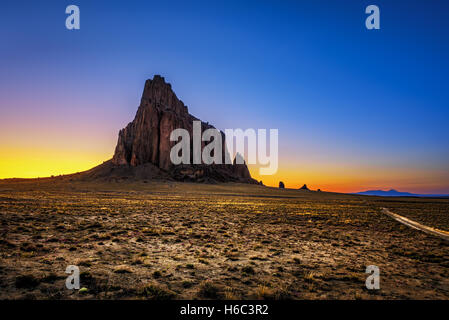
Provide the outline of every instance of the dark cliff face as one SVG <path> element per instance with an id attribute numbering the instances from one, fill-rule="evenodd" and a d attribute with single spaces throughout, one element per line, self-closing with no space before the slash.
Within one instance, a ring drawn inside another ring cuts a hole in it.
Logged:
<path id="1" fill-rule="evenodd" d="M 111 163 L 116 166 L 124 166 L 137 167 L 147 164 L 151 164 L 165 172 L 174 179 L 198 181 L 206 180 L 227 181 L 236 181 L 254 183 L 246 164 L 224 164 L 226 148 L 224 135 L 222 132 L 222 146 L 223 164 L 207 165 L 203 164 L 191 165 L 173 165 L 170 159 L 170 150 L 177 143 L 170 141 L 170 135 L 173 130 L 179 128 L 186 129 L 190 135 L 191 157 L 193 157 L 193 121 L 200 121 L 188 113 L 188 108 L 180 101 L 172 90 L 171 85 L 165 82 L 163 77 L 155 75 L 153 79 L 146 81 L 139 108 L 133 121 L 119 132 L 118 142 Z M 205 122 L 201 122 L 201 132 L 214 127 Z M 202 148 L 207 144 L 203 141 Z"/>

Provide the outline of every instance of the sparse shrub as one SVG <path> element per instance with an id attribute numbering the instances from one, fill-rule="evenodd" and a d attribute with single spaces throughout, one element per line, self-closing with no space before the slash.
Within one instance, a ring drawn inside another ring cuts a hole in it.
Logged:
<path id="1" fill-rule="evenodd" d="M 317 279 L 317 274 L 316 274 L 313 272 L 307 272 L 304 276 L 305 281 L 310 282 L 315 282 Z"/>
<path id="2" fill-rule="evenodd" d="M 17 288 L 32 288 L 38 286 L 40 282 L 41 281 L 32 275 L 20 275 L 16 277 L 15 284 Z"/>
<path id="3" fill-rule="evenodd" d="M 78 265 L 81 266 L 89 267 L 93 265 L 92 264 L 89 260 L 82 260 L 78 262 Z"/>
<path id="4" fill-rule="evenodd" d="M 93 277 L 92 278 L 92 274 L 88 271 L 84 271 L 80 273 L 80 281 L 82 282 L 91 281 Z"/>
<path id="5" fill-rule="evenodd" d="M 237 271 L 238 269 L 238 268 L 234 266 L 230 266 L 229 268 L 228 266 L 228 271 L 233 272 Z"/>
<path id="6" fill-rule="evenodd" d="M 101 223 L 99 222 L 95 222 L 91 224 L 86 227 L 86 229 L 97 228 L 101 228 L 103 227 Z"/>
<path id="7" fill-rule="evenodd" d="M 275 297 L 275 292 L 270 288 L 266 286 L 260 286 L 256 289 L 255 294 L 256 298 L 258 299 L 269 300 L 273 300 Z"/>
<path id="8" fill-rule="evenodd" d="M 301 263 L 301 260 L 299 258 L 295 257 L 294 256 L 293 261 L 294 263 L 299 264 Z"/>
<path id="9" fill-rule="evenodd" d="M 274 299 L 279 300 L 285 300 L 294 298 L 288 290 L 289 289 L 281 287 L 276 290 L 274 294 Z"/>
<path id="10" fill-rule="evenodd" d="M 220 287 L 214 284 L 209 280 L 207 280 L 202 283 L 201 282 L 200 288 L 198 294 L 200 297 L 212 299 L 219 299 L 221 296 L 220 291 Z"/>
<path id="11" fill-rule="evenodd" d="M 224 299 L 227 300 L 237 300 L 238 298 L 236 294 L 232 288 L 228 287 L 226 287 L 224 291 Z"/>
<path id="12" fill-rule="evenodd" d="M 242 272 L 245 274 L 251 275 L 255 274 L 255 271 L 253 267 L 251 266 L 246 266 L 242 268 Z"/>
<path id="13" fill-rule="evenodd" d="M 58 277 L 55 273 L 51 273 L 45 276 L 41 279 L 42 282 L 49 283 L 53 282 L 58 279 Z"/>
<path id="14" fill-rule="evenodd" d="M 15 244 L 9 241 L 4 239 L 0 239 L 0 245 L 5 245 L 10 248 L 15 248 L 16 246 Z"/>
<path id="15" fill-rule="evenodd" d="M 125 273 L 132 273 L 132 272 L 129 267 L 125 266 L 119 266 L 114 269 L 114 273 L 124 274 Z"/>
<path id="16" fill-rule="evenodd" d="M 26 252 L 32 252 L 37 250 L 35 246 L 30 243 L 26 242 L 21 245 L 20 250 Z"/>
<path id="17" fill-rule="evenodd" d="M 136 257 L 138 258 L 134 258 L 131 263 L 132 265 L 136 265 L 143 264 L 144 260 L 142 258 Z"/>
<path id="18" fill-rule="evenodd" d="M 80 288 L 78 292 L 80 293 L 78 294 L 87 294 L 89 290 L 85 287 L 81 287 L 83 288 Z"/>
<path id="19" fill-rule="evenodd" d="M 162 273 L 159 271 L 157 270 L 153 272 L 153 278 L 157 279 L 161 277 L 162 277 Z"/>
<path id="20" fill-rule="evenodd" d="M 182 287 L 184 288 L 188 288 L 192 287 L 194 283 L 190 281 L 185 280 L 187 281 L 183 281 L 182 283 Z"/>
<path id="21" fill-rule="evenodd" d="M 148 299 L 155 300 L 169 300 L 173 299 L 176 295 L 173 291 L 166 289 L 160 287 L 152 284 L 147 286 L 143 289 L 143 295 L 145 295 Z"/>

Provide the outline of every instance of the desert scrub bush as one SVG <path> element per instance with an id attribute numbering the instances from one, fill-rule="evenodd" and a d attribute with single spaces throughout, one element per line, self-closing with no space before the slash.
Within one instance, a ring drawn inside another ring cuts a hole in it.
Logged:
<path id="1" fill-rule="evenodd" d="M 146 227 L 142 229 L 142 233 L 143 233 L 149 236 L 170 235 L 174 235 L 175 233 L 173 229 L 172 228 L 162 227 Z"/>
<path id="2" fill-rule="evenodd" d="M 227 286 L 224 290 L 224 299 L 227 300 L 238 300 L 239 298 L 237 294 L 232 288 L 228 287 Z"/>
<path id="3" fill-rule="evenodd" d="M 26 252 L 33 252 L 37 250 L 37 248 L 32 244 L 28 242 L 23 243 L 20 247 L 20 250 Z"/>
<path id="4" fill-rule="evenodd" d="M 50 273 L 45 275 L 41 280 L 41 282 L 50 283 L 54 282 L 55 281 L 59 278 L 65 278 L 63 277 L 58 277 L 58 275 L 52 272 Z"/>
<path id="5" fill-rule="evenodd" d="M 153 278 L 157 279 L 161 277 L 162 277 L 162 273 L 158 270 L 157 270 L 153 272 Z"/>
<path id="6" fill-rule="evenodd" d="M 91 261 L 89 260 L 81 260 L 76 264 L 79 266 L 91 267 L 92 265 Z"/>
<path id="7" fill-rule="evenodd" d="M 181 287 L 188 289 L 186 288 L 191 288 L 194 284 L 194 282 L 186 280 L 184 281 L 183 281 L 181 285 L 183 286 Z"/>
<path id="8" fill-rule="evenodd" d="M 15 282 L 15 286 L 18 288 L 33 288 L 39 285 L 40 282 L 41 281 L 32 275 L 20 275 L 16 277 Z"/>
<path id="9" fill-rule="evenodd" d="M 80 281 L 85 282 L 87 281 L 88 282 L 92 281 L 93 277 L 91 273 L 88 271 L 84 271 L 80 273 Z"/>
<path id="10" fill-rule="evenodd" d="M 260 286 L 256 289 L 254 294 L 256 299 L 269 300 L 273 300 L 275 297 L 275 293 L 273 289 L 263 285 L 261 286 Z"/>
<path id="11" fill-rule="evenodd" d="M 281 288 L 276 289 L 274 295 L 274 299 L 279 300 L 285 300 L 294 299 L 294 297 L 288 289 L 289 288 L 279 287 Z"/>
<path id="12" fill-rule="evenodd" d="M 246 266 L 242 268 L 242 273 L 248 275 L 254 275 L 255 273 L 255 271 L 253 267 L 251 266 Z"/>
<path id="13" fill-rule="evenodd" d="M 104 227 L 103 226 L 100 222 L 95 222 L 85 227 L 86 229 L 90 229 L 95 228 L 95 229 L 100 228 Z"/>
<path id="14" fill-rule="evenodd" d="M 239 258 L 240 254 L 237 252 L 227 252 L 225 255 L 228 259 L 232 261 L 236 261 L 240 259 Z M 233 251 L 235 250 L 230 250 Z"/>
<path id="15" fill-rule="evenodd" d="M 139 265 L 144 263 L 144 259 L 143 259 L 140 257 L 136 257 L 131 261 L 131 265 Z"/>
<path id="16" fill-rule="evenodd" d="M 0 245 L 5 245 L 9 248 L 15 248 L 16 246 L 15 244 L 10 241 L 4 239 L 0 239 Z"/>
<path id="17" fill-rule="evenodd" d="M 175 298 L 176 294 L 172 291 L 168 289 L 165 289 L 161 287 L 156 285 L 150 284 L 142 289 L 142 295 L 144 295 L 147 299 L 156 300 L 170 300 L 174 298 Z"/>
<path id="18" fill-rule="evenodd" d="M 356 291 L 355 293 L 354 291 L 354 299 L 357 300 L 362 300 L 363 298 L 361 293 Z"/>
<path id="19" fill-rule="evenodd" d="M 319 274 L 311 271 L 304 274 L 304 280 L 309 283 L 318 282 L 322 275 Z"/>
<path id="20" fill-rule="evenodd" d="M 80 288 L 78 292 L 80 293 L 78 294 L 87 294 L 89 290 L 85 287 L 81 287 L 83 288 Z"/>
<path id="21" fill-rule="evenodd" d="M 269 260 L 265 257 L 257 256 L 253 256 L 248 259 L 252 260 L 256 260 L 263 261 Z"/>
<path id="22" fill-rule="evenodd" d="M 132 271 L 128 266 L 124 265 L 120 266 L 118 266 L 114 269 L 114 273 L 124 274 L 125 273 L 132 273 Z"/>
<path id="23" fill-rule="evenodd" d="M 206 280 L 200 284 L 200 288 L 198 292 L 198 296 L 203 298 L 214 299 L 218 299 L 222 297 L 221 292 L 221 287 L 213 283 L 209 280 Z"/>
<path id="24" fill-rule="evenodd" d="M 293 263 L 298 264 L 302 263 L 301 262 L 300 258 L 296 257 L 293 258 Z"/>

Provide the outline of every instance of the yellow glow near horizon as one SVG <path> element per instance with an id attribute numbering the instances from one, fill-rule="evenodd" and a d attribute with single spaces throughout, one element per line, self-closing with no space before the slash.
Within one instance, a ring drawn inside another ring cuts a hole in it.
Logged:
<path id="1" fill-rule="evenodd" d="M 0 152 L 0 179 L 7 178 L 31 178 L 55 176 L 62 174 L 69 174 L 87 170 L 111 158 L 112 154 L 93 153 L 59 150 L 39 150 L 3 149 Z"/>
<path id="2" fill-rule="evenodd" d="M 317 164 L 305 164 L 299 169 L 292 167 L 290 163 L 284 167 L 280 167 L 275 175 L 267 176 L 261 176 L 256 166 L 249 166 L 252 177 L 258 181 L 262 180 L 265 186 L 278 187 L 280 181 L 284 182 L 286 188 L 299 188 L 306 184 L 309 188 L 314 190 L 319 189 L 323 191 L 346 192 L 356 192 L 375 189 L 381 189 L 385 190 L 394 189 L 418 193 L 436 193 L 432 190 L 445 189 L 447 185 L 445 178 L 448 172 L 432 171 L 419 171 L 412 169 L 406 169 L 375 167 L 356 165 L 357 164 L 343 166 L 341 165 Z"/>
<path id="3" fill-rule="evenodd" d="M 267 176 L 261 176 L 257 166 L 249 165 L 250 172 L 253 178 L 263 182 L 267 186 L 278 187 L 279 181 L 283 181 L 287 188 L 300 188 L 304 183 L 311 189 L 319 189 L 323 191 L 346 192 L 356 192 L 371 189 L 388 189 L 392 188 L 417 193 L 435 193 L 431 190 L 443 190 L 445 186 L 445 177 L 447 173 L 435 171 L 419 171 L 412 169 L 400 169 L 363 166 L 359 164 L 333 165 L 322 163 L 302 163 L 300 167 L 291 158 L 289 162 L 284 162 L 275 175 Z M 69 150 L 21 147 L 23 148 L 3 147 L 0 151 L 0 179 L 7 178 L 31 178 L 55 176 L 63 174 L 70 174 L 88 170 L 112 158 L 113 152 L 107 153 L 103 150 Z"/>

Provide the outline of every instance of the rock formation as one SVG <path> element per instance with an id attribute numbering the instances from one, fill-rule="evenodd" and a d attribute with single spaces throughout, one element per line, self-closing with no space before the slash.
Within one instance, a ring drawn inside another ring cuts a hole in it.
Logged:
<path id="1" fill-rule="evenodd" d="M 222 137 L 222 148 L 223 164 L 189 164 L 174 165 L 170 159 L 171 148 L 178 142 L 170 141 L 170 134 L 175 129 L 182 128 L 187 130 L 190 135 L 190 154 L 192 163 L 193 151 L 193 121 L 201 121 L 188 113 L 188 109 L 172 90 L 171 85 L 161 76 L 155 75 L 153 79 L 146 81 L 141 100 L 134 120 L 119 132 L 118 140 L 113 159 L 89 171 L 88 174 L 93 177 L 109 175 L 120 178 L 171 178 L 176 180 L 206 182 L 224 182 L 231 181 L 249 183 L 258 183 L 251 176 L 245 163 L 237 165 L 235 158 L 233 164 L 225 164 L 226 145 L 224 132 L 220 132 Z M 201 132 L 214 127 L 205 122 L 201 122 Z M 202 142 L 201 149 L 209 143 Z"/>
<path id="2" fill-rule="evenodd" d="M 300 189 L 301 190 L 309 190 L 309 189 L 305 183 Z"/>
<path id="3" fill-rule="evenodd" d="M 285 187 L 284 183 L 281 181 L 279 183 L 279 188 L 284 189 Z"/>

